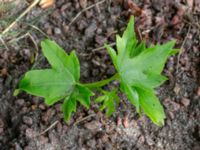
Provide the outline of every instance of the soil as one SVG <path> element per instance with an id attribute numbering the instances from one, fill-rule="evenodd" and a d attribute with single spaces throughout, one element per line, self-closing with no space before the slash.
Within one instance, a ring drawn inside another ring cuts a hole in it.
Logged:
<path id="1" fill-rule="evenodd" d="M 24 18 L 24 21 L 38 16 L 42 16 L 38 22 L 33 25 L 38 27 L 30 30 L 30 36 L 21 39 L 13 44 L 8 44 L 7 49 L 1 47 L 0 54 L 0 150 L 7 150 L 78 150 L 100 149 L 111 150 L 121 149 L 128 150 L 200 150 L 200 32 L 200 2 L 191 0 L 175 0 L 177 1 L 151 0 L 134 1 L 128 0 L 113 0 L 104 1 L 89 9 L 85 10 L 88 7 L 100 1 L 94 0 L 57 0 L 55 6 L 46 10 L 36 7 Z M 78 106 L 77 111 L 68 123 L 64 122 L 59 103 L 51 107 L 47 107 L 43 102 L 43 99 L 22 93 L 16 97 L 13 96 L 13 92 L 23 74 L 32 68 L 43 68 L 49 66 L 47 62 L 42 55 L 39 46 L 40 41 L 47 36 L 57 42 L 68 52 L 75 48 L 81 62 L 81 68 L 82 82 L 87 82 L 96 81 L 112 76 L 115 72 L 114 68 L 106 51 L 102 47 L 104 43 L 111 43 L 115 42 L 115 35 L 122 33 L 128 21 L 129 15 L 135 15 L 135 27 L 139 40 L 145 40 L 148 44 L 155 43 L 163 43 L 171 39 L 177 39 L 176 48 L 181 48 L 179 55 L 170 57 L 163 72 L 169 79 L 164 85 L 157 89 L 157 94 L 164 107 L 167 117 L 164 127 L 157 127 L 144 115 L 140 116 L 136 113 L 135 108 L 129 103 L 124 95 L 120 93 L 121 101 L 120 106 L 111 118 L 107 118 L 103 112 L 98 111 L 98 105 L 93 103 L 91 109 L 87 110 L 81 106 Z M 76 15 L 82 11 L 81 15 L 75 20 L 71 22 Z M 18 27 L 23 27 L 23 21 Z"/>

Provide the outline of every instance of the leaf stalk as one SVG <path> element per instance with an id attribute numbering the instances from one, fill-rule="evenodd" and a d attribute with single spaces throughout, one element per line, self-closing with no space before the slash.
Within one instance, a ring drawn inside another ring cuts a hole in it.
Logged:
<path id="1" fill-rule="evenodd" d="M 95 82 L 91 83 L 81 84 L 90 89 L 92 89 L 99 88 L 106 85 L 107 84 L 113 81 L 118 79 L 119 78 L 119 74 L 117 73 L 111 77 L 107 79 Z"/>

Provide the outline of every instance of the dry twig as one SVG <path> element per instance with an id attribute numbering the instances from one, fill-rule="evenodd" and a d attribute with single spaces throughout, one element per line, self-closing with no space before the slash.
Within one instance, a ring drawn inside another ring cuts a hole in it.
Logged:
<path id="1" fill-rule="evenodd" d="M 95 52 L 106 48 L 103 46 L 101 47 L 99 47 L 92 50 L 92 52 Z M 114 42 L 109 44 L 111 46 L 115 46 L 117 44 Z"/>
<path id="2" fill-rule="evenodd" d="M 190 25 L 186 36 L 181 46 L 180 51 L 177 58 L 176 72 L 177 72 L 179 67 L 179 63 L 181 55 L 184 51 L 183 49 L 189 34 L 191 29 L 191 25 Z"/>
<path id="3" fill-rule="evenodd" d="M 90 9 L 96 6 L 97 5 L 104 3 L 106 0 L 101 0 L 103 1 L 100 1 L 82 10 L 76 15 L 68 25 L 69 26 L 71 26 L 74 22 L 81 14 Z"/>
<path id="4" fill-rule="evenodd" d="M 83 118 L 82 118 L 74 123 L 74 127 L 75 126 L 81 122 L 82 122 L 88 119 L 89 118 L 90 118 L 96 115 L 97 114 L 92 114 L 88 116 L 87 116 Z"/>
<path id="5" fill-rule="evenodd" d="M 57 125 L 58 121 L 59 120 L 56 121 L 45 130 L 37 135 L 36 136 L 36 137 L 40 136 L 44 134 Z"/>
<path id="6" fill-rule="evenodd" d="M 40 0 L 34 0 L 34 1 L 22 14 L 18 17 L 17 18 L 17 19 L 8 26 L 0 35 L 0 37 L 1 37 L 14 27 L 19 20 L 21 20 L 21 18 L 23 18 L 32 8 L 38 4 Z"/>

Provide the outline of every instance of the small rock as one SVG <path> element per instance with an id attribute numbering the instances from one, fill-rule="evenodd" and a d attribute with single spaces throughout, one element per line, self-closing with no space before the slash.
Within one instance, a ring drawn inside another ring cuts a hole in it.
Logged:
<path id="1" fill-rule="evenodd" d="M 118 116 L 117 119 L 117 126 L 118 126 L 122 125 L 122 121 L 121 117 Z"/>
<path id="2" fill-rule="evenodd" d="M 186 98 L 182 98 L 181 102 L 185 107 L 189 106 L 190 102 L 190 100 Z"/>
<path id="3" fill-rule="evenodd" d="M 84 127 L 90 130 L 96 130 L 100 128 L 101 127 L 99 122 L 97 121 L 93 121 L 88 123 L 87 123 L 83 126 L 86 126 Z"/>
<path id="4" fill-rule="evenodd" d="M 95 38 L 96 43 L 100 44 L 98 45 L 104 45 L 102 44 L 106 43 L 107 39 L 102 36 L 96 35 Z"/>
<path id="5" fill-rule="evenodd" d="M 25 132 L 26 137 L 31 139 L 36 136 L 36 134 L 31 128 L 27 128 Z"/>
<path id="6" fill-rule="evenodd" d="M 176 84 L 174 90 L 174 91 L 176 94 L 177 96 L 179 93 L 181 88 L 180 87 L 178 84 Z"/>
<path id="7" fill-rule="evenodd" d="M 48 138 L 44 136 L 40 136 L 39 138 L 40 144 L 43 144 L 41 145 L 48 143 Z"/>
<path id="8" fill-rule="evenodd" d="M 63 24 L 63 30 L 66 34 L 69 30 L 69 26 L 65 24 Z"/>
<path id="9" fill-rule="evenodd" d="M 77 26 L 78 30 L 82 31 L 84 29 L 88 26 L 87 22 L 84 20 L 79 20 L 81 21 L 77 22 Z"/>
<path id="10" fill-rule="evenodd" d="M 60 10 L 62 12 L 63 12 L 70 7 L 71 3 L 67 3 L 63 5 L 62 6 Z"/>
<path id="11" fill-rule="evenodd" d="M 142 144 L 145 142 L 145 138 L 142 134 L 139 138 L 138 142 Z"/>
<path id="12" fill-rule="evenodd" d="M 151 137 L 147 136 L 146 137 L 146 141 L 149 146 L 151 146 L 155 144 L 155 143 Z"/>
<path id="13" fill-rule="evenodd" d="M 25 116 L 23 118 L 23 122 L 28 125 L 32 125 L 33 123 L 33 121 L 31 117 Z"/>
<path id="14" fill-rule="evenodd" d="M 86 8 L 87 4 L 87 0 L 79 0 L 79 3 L 80 5 L 83 9 Z"/>
<path id="15" fill-rule="evenodd" d="M 5 68 L 3 68 L 0 73 L 0 75 L 6 76 L 8 73 L 7 69 Z"/>
<path id="16" fill-rule="evenodd" d="M 88 139 L 87 144 L 90 148 L 95 149 L 96 147 L 96 140 L 92 139 L 90 140 L 89 141 Z"/>
<path id="17" fill-rule="evenodd" d="M 47 31 L 46 31 L 48 35 L 52 35 L 53 33 L 52 28 L 50 27 L 48 27 Z"/>
<path id="18" fill-rule="evenodd" d="M 200 85 L 197 90 L 197 96 L 200 96 Z"/>
<path id="19" fill-rule="evenodd" d="M 42 110 L 45 110 L 46 108 L 44 104 L 39 104 L 39 108 Z"/>
<path id="20" fill-rule="evenodd" d="M 16 104 L 19 106 L 23 106 L 25 102 L 25 100 L 23 99 L 18 99 L 17 101 L 16 99 Z"/>
<path id="21" fill-rule="evenodd" d="M 54 28 L 54 32 L 56 35 L 60 35 L 61 33 L 61 32 L 60 28 L 56 28 L 58 27 Z"/>
<path id="22" fill-rule="evenodd" d="M 96 32 L 97 34 L 101 34 L 102 33 L 102 29 L 101 28 L 97 28 Z"/>
<path id="23" fill-rule="evenodd" d="M 1 135 L 4 131 L 4 129 L 0 127 L 0 133 Z"/>
<path id="24" fill-rule="evenodd" d="M 15 143 L 15 150 L 23 150 L 21 146 L 19 145 L 21 144 Z"/>
<path id="25" fill-rule="evenodd" d="M 125 128 L 128 128 L 129 126 L 129 122 L 127 114 L 123 119 L 122 123 Z"/>
<path id="26" fill-rule="evenodd" d="M 97 28 L 97 26 L 95 22 L 94 22 L 90 24 L 88 28 L 86 28 L 85 33 L 86 37 L 89 37 L 90 38 L 94 36 L 95 32 L 95 31 Z"/>
<path id="27" fill-rule="evenodd" d="M 42 116 L 42 120 L 45 122 L 48 122 L 56 113 L 57 112 L 53 109 L 48 109 L 46 113 L 44 113 L 46 114 Z"/>
<path id="28" fill-rule="evenodd" d="M 178 111 L 180 108 L 180 104 L 179 104 L 175 102 L 171 101 L 172 106 L 173 110 L 174 111 Z"/>
<path id="29" fill-rule="evenodd" d="M 85 12 L 86 14 L 86 18 L 88 19 L 92 17 L 93 15 L 93 11 L 91 10 L 89 10 Z"/>
<path id="30" fill-rule="evenodd" d="M 171 119 L 174 119 L 175 117 L 173 112 L 169 112 L 169 115 Z"/>
<path id="31" fill-rule="evenodd" d="M 35 110 L 37 107 L 37 105 L 31 105 L 32 110 Z"/>
<path id="32" fill-rule="evenodd" d="M 30 49 L 23 49 L 23 55 L 28 57 L 29 59 L 32 55 Z"/>
<path id="33" fill-rule="evenodd" d="M 4 127 L 4 123 L 2 119 L 0 117 L 0 128 L 3 128 Z"/>

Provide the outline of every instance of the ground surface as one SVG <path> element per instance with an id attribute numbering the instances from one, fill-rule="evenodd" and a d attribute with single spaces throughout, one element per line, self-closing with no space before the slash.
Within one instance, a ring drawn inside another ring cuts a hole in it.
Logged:
<path id="1" fill-rule="evenodd" d="M 32 21 L 32 25 L 26 27 L 30 35 L 26 35 L 27 32 L 21 32 L 22 37 L 9 44 L 9 37 L 5 39 L 8 47 L 1 46 L 0 55 L 0 150 L 6 150 L 14 149 L 19 150 L 73 150 L 103 149 L 110 150 L 114 149 L 147 150 L 200 150 L 200 32 L 200 2 L 191 0 L 162 1 L 158 0 L 150 0 L 134 1 L 112 0 L 104 1 L 82 13 L 76 20 L 70 23 L 79 12 L 99 1 L 95 0 L 57 0 L 55 5 L 52 9 L 44 10 L 40 8 L 35 8 L 25 17 L 24 22 L 33 18 L 37 18 L 37 22 Z M 104 42 L 110 43 L 114 43 L 116 33 L 121 33 L 124 29 L 131 14 L 135 15 L 136 28 L 138 39 L 147 41 L 147 43 L 162 43 L 171 39 L 176 39 L 177 43 L 176 47 L 181 49 L 179 56 L 170 57 L 163 73 L 170 79 L 162 87 L 158 88 L 157 92 L 161 102 L 164 106 L 167 117 L 164 127 L 157 127 L 145 116 L 139 117 L 136 113 L 135 108 L 129 104 L 125 97 L 121 93 L 121 103 L 116 113 L 109 119 L 105 117 L 104 113 L 98 111 L 96 104 L 92 104 L 91 109 L 87 110 L 79 106 L 77 111 L 68 124 L 64 123 L 59 103 L 54 106 L 47 108 L 44 104 L 42 99 L 23 93 L 16 97 L 12 95 L 15 88 L 22 75 L 31 68 L 39 68 L 48 66 L 39 49 L 39 43 L 41 39 L 45 38 L 45 35 L 55 40 L 68 52 L 75 48 L 81 61 L 81 68 L 82 82 L 96 81 L 111 76 L 115 71 L 109 57 L 105 50 L 101 48 Z M 32 60 L 34 54 L 38 55 L 36 60 L 32 64 Z M 21 22 L 18 28 L 24 28 L 25 23 Z"/>

